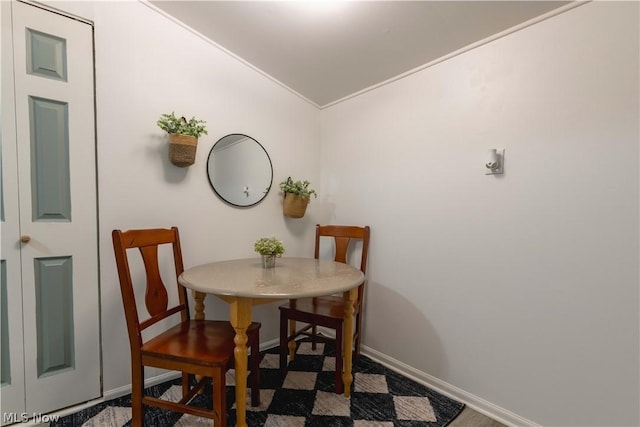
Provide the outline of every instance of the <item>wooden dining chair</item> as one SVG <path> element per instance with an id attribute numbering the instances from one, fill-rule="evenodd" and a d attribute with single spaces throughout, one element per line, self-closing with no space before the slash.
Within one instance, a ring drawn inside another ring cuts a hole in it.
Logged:
<path id="1" fill-rule="evenodd" d="M 113 243 L 131 350 L 132 390 L 132 426 L 139 427 L 143 425 L 144 405 L 152 406 L 212 419 L 214 426 L 226 426 L 226 391 L 225 372 L 233 365 L 235 332 L 229 321 L 191 320 L 186 288 L 178 283 L 177 279 L 184 269 L 178 230 L 174 227 L 170 229 L 145 229 L 125 231 L 116 230 L 112 232 Z M 145 366 L 182 372 L 182 399 L 178 402 L 172 402 L 149 396 L 143 396 Z M 146 275 L 145 304 L 149 317 L 140 318 L 136 303 L 134 287 L 143 287 L 142 283 L 133 284 L 127 250 L 139 248 Z M 160 274 L 158 248 L 164 245 L 170 245 L 173 251 L 173 258 L 178 297 L 178 303 L 169 305 L 169 295 Z M 248 344 L 251 350 L 250 360 L 252 405 L 259 406 L 259 323 L 253 322 L 247 330 Z M 209 409 L 187 404 L 204 386 L 208 378 L 212 378 L 213 408 Z M 179 314 L 180 320 L 178 324 L 149 339 L 143 338 L 143 331 L 162 320 Z M 192 374 L 202 378 L 192 388 Z"/>
<path id="2" fill-rule="evenodd" d="M 335 393 L 343 393 L 342 371 L 343 365 L 343 340 L 344 302 L 342 296 L 325 296 L 292 300 L 280 306 L 280 369 L 285 371 L 287 364 L 287 354 L 290 343 L 300 336 L 310 336 L 312 343 L 312 348 L 316 349 L 316 341 L 326 341 L 335 342 L 336 351 L 335 388 Z M 318 259 L 320 255 L 320 246 L 321 238 L 332 238 L 334 245 L 334 261 L 346 263 L 350 243 L 355 240 L 362 241 L 362 249 L 360 263 L 360 270 L 366 274 L 367 259 L 370 231 L 369 227 L 330 225 L 317 225 L 316 229 L 314 257 Z M 355 325 L 354 329 L 355 357 L 359 358 L 361 338 L 364 290 L 366 281 L 358 286 L 358 294 L 354 305 Z M 335 330 L 335 339 L 317 334 L 317 326 L 321 326 Z M 305 323 L 307 325 L 296 331 L 296 321 Z"/>

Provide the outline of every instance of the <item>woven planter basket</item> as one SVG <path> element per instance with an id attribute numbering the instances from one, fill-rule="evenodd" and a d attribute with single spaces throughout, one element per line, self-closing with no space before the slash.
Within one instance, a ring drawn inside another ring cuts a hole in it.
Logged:
<path id="1" fill-rule="evenodd" d="M 196 137 L 190 135 L 176 134 L 169 134 L 169 159 L 171 163 L 179 167 L 186 167 L 192 165 L 195 161 L 197 142 L 198 141 Z"/>
<path id="2" fill-rule="evenodd" d="M 289 193 L 285 193 L 283 207 L 283 211 L 284 215 L 293 218 L 302 218 L 305 214 L 307 206 L 310 200 L 310 196 L 300 196 L 295 194 Z"/>

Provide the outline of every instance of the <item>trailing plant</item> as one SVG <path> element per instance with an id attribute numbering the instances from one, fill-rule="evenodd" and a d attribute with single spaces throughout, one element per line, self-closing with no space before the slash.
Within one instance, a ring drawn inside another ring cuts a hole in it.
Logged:
<path id="1" fill-rule="evenodd" d="M 173 111 L 171 114 L 162 114 L 156 124 L 163 130 L 170 134 L 180 134 L 193 136 L 197 138 L 208 133 L 205 127 L 206 122 L 202 120 L 198 120 L 194 117 L 187 121 L 185 117 L 176 117 Z"/>
<path id="2" fill-rule="evenodd" d="M 294 194 L 305 197 L 308 197 L 312 195 L 317 198 L 317 192 L 313 189 L 309 188 L 310 182 L 306 180 L 302 181 L 293 181 L 291 177 L 288 177 L 286 181 L 281 182 L 279 185 L 280 189 L 285 193 L 289 193 Z"/>
<path id="3" fill-rule="evenodd" d="M 285 251 L 284 247 L 283 242 L 274 237 L 263 237 L 254 242 L 254 250 L 262 255 L 272 255 L 281 256 Z"/>

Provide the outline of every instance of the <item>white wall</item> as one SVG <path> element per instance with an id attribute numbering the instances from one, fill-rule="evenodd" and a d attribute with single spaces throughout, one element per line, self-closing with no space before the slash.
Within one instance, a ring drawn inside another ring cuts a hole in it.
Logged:
<path id="1" fill-rule="evenodd" d="M 140 2 L 52 2 L 53 6 L 94 21 L 95 25 L 104 391 L 108 393 L 130 384 L 128 345 L 110 238 L 111 229 L 177 225 L 181 231 L 186 266 L 219 259 L 253 256 L 252 243 L 260 235 L 277 235 L 284 240 L 289 254 L 311 255 L 313 224 L 320 222 L 370 224 L 372 229 L 364 344 L 476 397 L 543 425 L 638 425 L 639 302 L 638 4 L 590 3 L 321 112 Z M 231 208 L 216 197 L 206 179 L 206 156 L 217 139 L 229 133 L 246 133 L 264 144 L 274 164 L 274 188 L 265 201 L 250 209 Z M 195 166 L 178 169 L 168 162 L 166 140 L 155 124 L 160 113 L 171 111 L 208 120 L 209 136 L 201 139 Z M 302 221 L 283 218 L 277 182 L 289 175 L 323 184 Z M 488 148 L 506 148 L 505 175 L 484 176 L 485 153 Z M 259 307 L 255 317 L 263 323 L 263 342 L 277 336 L 276 305 Z M 208 316 L 225 317 L 225 305 L 208 298 Z"/>
<path id="2" fill-rule="evenodd" d="M 413 75 L 322 111 L 322 198 L 336 207 L 330 222 L 368 224 L 372 227 L 364 344 L 484 400 L 542 425 L 625 426 L 639 425 L 639 205 L 638 3 L 590 3 L 424 70 Z M 485 176 L 484 165 L 488 148 L 506 148 L 505 175 Z"/>
<path id="3" fill-rule="evenodd" d="M 282 239 L 289 255 L 312 256 L 313 226 L 316 222 L 313 203 L 304 219 L 288 220 L 282 214 L 282 200 L 277 184 L 289 175 L 300 176 L 319 184 L 318 112 L 316 108 L 143 3 L 129 1 L 125 2 L 52 2 L 53 6 L 94 21 L 96 53 L 97 130 L 102 328 L 104 393 L 109 395 L 130 384 L 129 347 L 110 234 L 113 229 L 179 226 L 185 267 L 216 260 L 257 256 L 253 250 L 253 243 L 258 237 L 274 235 Z M 263 202 L 249 209 L 236 208 L 225 204 L 214 193 L 207 180 L 206 162 L 209 151 L 218 139 L 230 133 L 242 133 L 252 136 L 264 146 L 273 161 L 274 177 L 272 190 Z M 168 162 L 166 137 L 155 123 L 161 113 L 173 111 L 207 121 L 209 135 L 200 138 L 195 165 L 188 168 L 177 168 Z M 254 320 L 263 321 L 262 342 L 276 338 L 278 331 L 277 304 L 254 309 Z M 227 318 L 228 309 L 225 304 L 208 296 L 206 303 L 208 317 Z M 147 377 L 157 375 L 159 371 L 147 370 Z"/>

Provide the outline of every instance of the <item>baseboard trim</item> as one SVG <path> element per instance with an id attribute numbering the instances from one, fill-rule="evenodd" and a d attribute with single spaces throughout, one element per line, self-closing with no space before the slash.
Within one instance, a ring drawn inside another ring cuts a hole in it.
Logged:
<path id="1" fill-rule="evenodd" d="M 175 372 L 171 371 L 146 379 L 144 383 L 145 388 L 153 386 L 168 381 L 180 378 L 181 374 L 179 372 Z M 102 400 L 107 401 L 130 394 L 132 390 L 132 384 L 127 384 L 127 385 L 110 390 L 104 392 Z"/>
<path id="2" fill-rule="evenodd" d="M 510 427 L 540 427 L 538 424 L 459 388 L 417 369 L 395 359 L 369 347 L 363 345 L 361 349 L 361 353 L 384 366 L 397 372 L 446 396 L 463 403 L 476 411 Z"/>
<path id="3" fill-rule="evenodd" d="M 131 393 L 131 384 L 130 384 L 104 392 L 102 397 L 85 402 L 53 412 L 47 414 L 47 418 L 52 419 L 64 417 L 99 404 Z M 165 382 L 180 377 L 180 373 L 174 372 L 169 372 L 146 379 L 144 384 L 145 388 Z M 17 427 L 41 427 L 42 424 L 31 419 L 30 421 L 13 425 Z"/>

